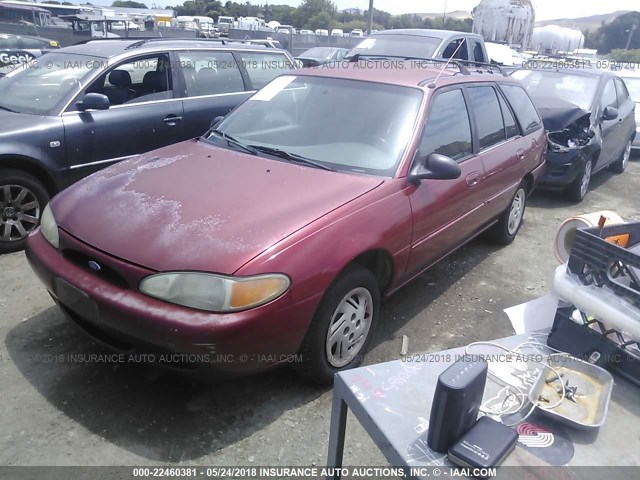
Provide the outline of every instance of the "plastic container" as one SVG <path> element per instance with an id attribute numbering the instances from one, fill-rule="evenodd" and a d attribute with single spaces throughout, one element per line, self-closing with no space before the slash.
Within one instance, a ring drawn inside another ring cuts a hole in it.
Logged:
<path id="1" fill-rule="evenodd" d="M 577 230 L 567 267 L 562 266 L 557 269 L 554 278 L 554 288 L 561 298 L 570 304 L 559 305 L 547 343 L 550 347 L 569 353 L 577 357 L 616 372 L 640 386 L 640 221 L 623 224 Z"/>
<path id="2" fill-rule="evenodd" d="M 568 270 L 577 276 L 584 285 L 606 286 L 619 296 L 626 299 L 640 309 L 640 255 L 637 250 L 640 243 L 640 222 L 631 222 L 602 228 L 585 228 L 577 230 L 568 264 Z M 614 241 L 625 244 L 626 248 L 615 244 Z"/>
<path id="3" fill-rule="evenodd" d="M 604 216 L 607 219 L 605 225 L 619 224 L 625 221 L 615 212 L 606 210 L 597 212 L 570 217 L 562 223 L 557 232 L 554 242 L 554 254 L 560 263 L 566 263 L 569 258 L 576 235 L 578 229 L 582 228 L 597 227 L 600 221 L 600 218 Z"/>

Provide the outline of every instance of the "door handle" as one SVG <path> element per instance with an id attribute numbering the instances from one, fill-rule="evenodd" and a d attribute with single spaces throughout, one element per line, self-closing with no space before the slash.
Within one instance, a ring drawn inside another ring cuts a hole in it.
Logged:
<path id="1" fill-rule="evenodd" d="M 517 156 L 519 160 L 523 160 L 525 156 L 525 152 L 524 149 L 518 149 L 516 153 Z"/>
<path id="2" fill-rule="evenodd" d="M 171 126 L 175 126 L 177 123 L 178 122 L 182 121 L 182 117 L 180 116 L 169 115 L 163 120 L 167 125 Z"/>
<path id="3" fill-rule="evenodd" d="M 473 187 L 479 184 L 480 180 L 480 174 L 476 172 L 473 172 L 466 177 L 466 183 L 469 187 Z"/>

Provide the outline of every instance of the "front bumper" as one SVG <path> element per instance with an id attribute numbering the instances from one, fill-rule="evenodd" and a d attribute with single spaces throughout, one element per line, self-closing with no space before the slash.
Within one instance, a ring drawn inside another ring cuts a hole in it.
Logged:
<path id="1" fill-rule="evenodd" d="M 38 227 L 28 238 L 26 252 L 29 263 L 58 305 L 83 330 L 107 346 L 123 352 L 153 354 L 152 360 L 166 360 L 180 362 L 179 367 L 200 368 L 204 367 L 224 375 L 238 375 L 262 370 L 281 363 L 300 360 L 295 356 L 321 297 L 322 293 L 293 304 L 289 292 L 261 307 L 245 311 L 225 314 L 209 313 L 172 304 L 143 295 L 134 287 L 115 282 L 108 275 L 104 278 L 72 261 L 60 251 L 68 252 L 74 247 L 114 271 L 135 270 L 134 276 L 152 273 L 96 250 L 60 230 L 61 251 L 56 250 L 44 239 Z"/>
<path id="2" fill-rule="evenodd" d="M 541 188 L 561 189 L 572 183 L 581 173 L 584 166 L 585 158 L 581 149 L 576 148 L 566 152 L 553 152 L 550 148 L 547 152 L 545 169 L 540 179 L 539 184 Z"/>

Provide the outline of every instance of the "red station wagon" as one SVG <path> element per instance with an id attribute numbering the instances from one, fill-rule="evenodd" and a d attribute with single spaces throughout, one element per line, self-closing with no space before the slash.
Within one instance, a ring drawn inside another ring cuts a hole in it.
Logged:
<path id="1" fill-rule="evenodd" d="M 522 223 L 526 201 L 543 168 L 546 139 L 541 119 L 523 88 L 515 80 L 490 72 L 436 64 L 418 68 L 409 61 L 389 66 L 356 58 L 350 65 L 296 71 L 280 76 L 219 122 L 201 138 L 159 149 L 96 173 L 57 195 L 45 209 L 40 227 L 28 237 L 27 258 L 59 306 L 84 330 L 108 345 L 126 351 L 173 352 L 199 358 L 213 350 L 231 361 L 215 362 L 210 369 L 229 375 L 251 372 L 281 364 L 296 354 L 298 369 L 317 382 L 331 383 L 335 372 L 359 365 L 379 316 L 380 302 L 426 269 L 485 230 L 503 245 L 513 241 Z"/>

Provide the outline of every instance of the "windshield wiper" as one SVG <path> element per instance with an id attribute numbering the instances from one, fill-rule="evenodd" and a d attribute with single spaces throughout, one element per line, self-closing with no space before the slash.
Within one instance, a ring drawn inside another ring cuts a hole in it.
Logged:
<path id="1" fill-rule="evenodd" d="M 11 109 L 4 106 L 1 106 L 0 104 L 0 109 L 5 110 L 12 113 L 19 113 L 17 112 L 16 111 Z"/>
<path id="2" fill-rule="evenodd" d="M 216 134 L 226 140 L 229 145 L 232 145 L 242 149 L 247 152 L 258 157 L 261 153 L 256 149 L 250 146 L 244 144 L 233 137 L 217 129 L 214 129 L 210 132 Z"/>
<path id="3" fill-rule="evenodd" d="M 332 168 L 315 161 L 303 156 L 275 148 L 259 145 L 250 145 L 250 147 L 256 150 L 276 157 L 311 166 L 321 169 L 335 172 L 336 170 Z"/>

